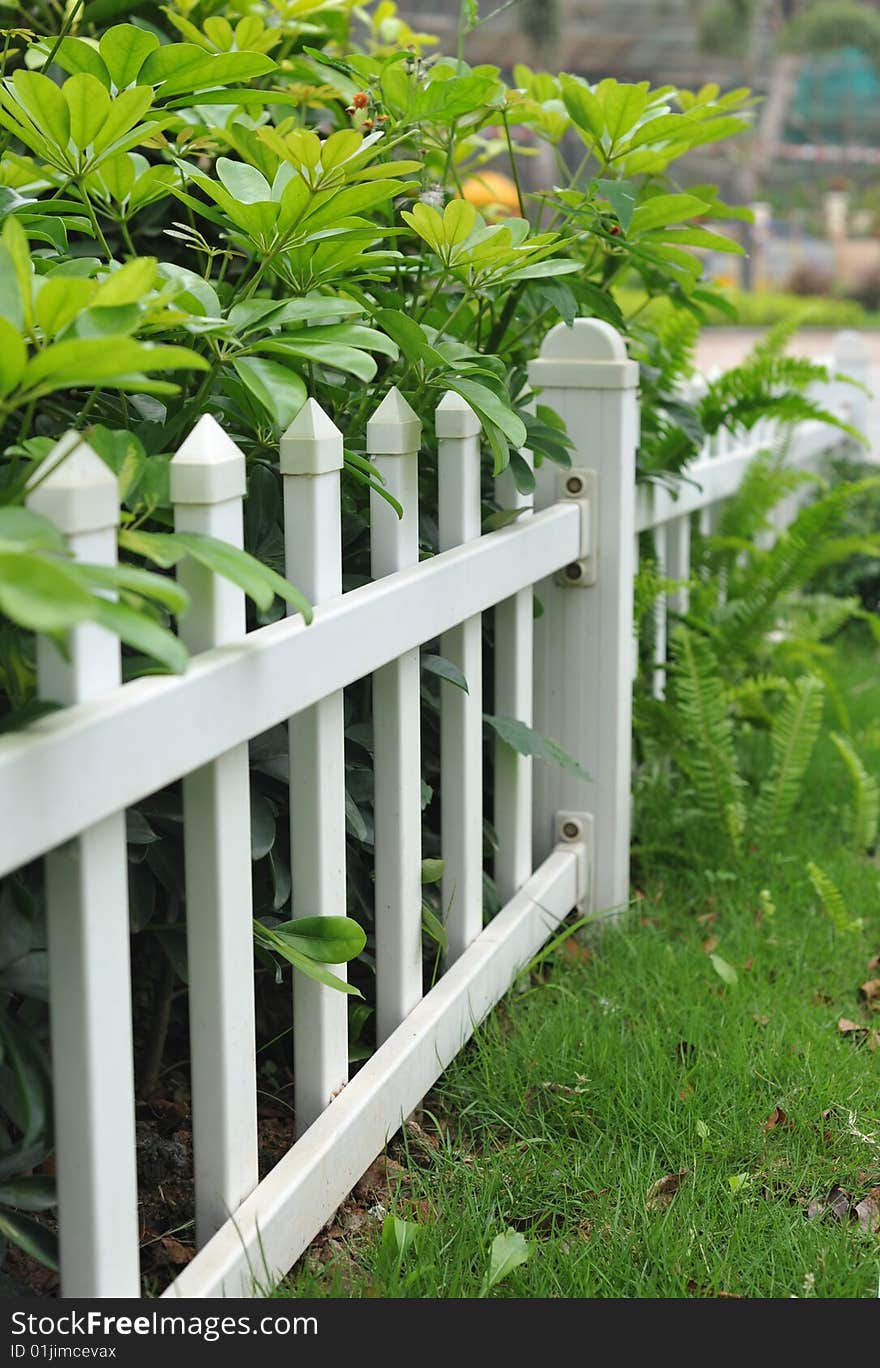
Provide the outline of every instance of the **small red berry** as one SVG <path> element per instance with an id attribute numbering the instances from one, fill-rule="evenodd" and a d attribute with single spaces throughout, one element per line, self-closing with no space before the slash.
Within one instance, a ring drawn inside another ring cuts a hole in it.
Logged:
<path id="1" fill-rule="evenodd" d="M 353 96 L 353 100 L 352 102 L 355 108 L 362 109 L 367 107 L 369 103 L 369 96 L 364 92 L 358 92 Z"/>

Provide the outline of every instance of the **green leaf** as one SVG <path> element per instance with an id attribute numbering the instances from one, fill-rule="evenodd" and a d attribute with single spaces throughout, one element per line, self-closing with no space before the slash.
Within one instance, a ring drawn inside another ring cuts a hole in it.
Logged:
<path id="1" fill-rule="evenodd" d="M 0 507 L 0 550 L 25 550 L 29 551 L 48 550 L 57 552 L 62 555 L 67 555 L 66 543 L 62 534 L 50 520 L 23 507 Z"/>
<path id="2" fill-rule="evenodd" d="M 90 302 L 96 290 L 95 282 L 87 279 L 56 276 L 43 281 L 37 294 L 35 310 L 37 321 L 47 339 L 51 339 L 65 328 Z"/>
<path id="3" fill-rule="evenodd" d="M 518 1267 L 526 1263 L 531 1253 L 530 1247 L 523 1235 L 512 1228 L 508 1228 L 504 1233 L 495 1237 L 490 1248 L 489 1267 L 481 1287 L 480 1296 L 485 1297 L 502 1280 Z"/>
<path id="4" fill-rule="evenodd" d="M 103 125 L 93 142 L 93 154 L 95 157 L 113 147 L 113 153 L 119 155 L 125 148 L 115 146 L 138 125 L 140 120 L 153 103 L 153 91 L 148 85 L 140 85 L 128 89 L 114 99 Z M 145 130 L 152 125 L 144 125 Z"/>
<path id="5" fill-rule="evenodd" d="M 424 858 L 421 863 L 421 881 L 423 885 L 438 883 L 442 878 L 445 863 L 442 859 L 436 858 Z"/>
<path id="6" fill-rule="evenodd" d="M 202 534 L 177 532 L 173 534 L 150 534 L 154 536 L 170 537 L 192 557 L 206 568 L 238 585 L 264 612 L 271 606 L 274 596 L 278 595 L 296 611 L 302 614 L 307 623 L 311 621 L 312 609 L 307 599 L 285 579 L 256 558 L 226 542 Z"/>
<path id="7" fill-rule="evenodd" d="M 339 916 L 319 916 L 299 918 L 273 927 L 273 933 L 308 957 L 322 963 L 345 963 L 354 959 L 362 952 L 366 943 L 366 937 L 362 927 L 351 918 Z"/>
<path id="8" fill-rule="evenodd" d="M 735 986 L 738 982 L 738 976 L 736 970 L 718 954 L 712 953 L 709 957 L 713 968 L 722 980 L 730 986 Z"/>
<path id="9" fill-rule="evenodd" d="M 689 194 L 661 194 L 653 197 L 638 205 L 633 214 L 630 227 L 633 234 L 642 234 L 652 230 L 681 222 L 704 214 L 709 207 L 707 202 Z"/>
<path id="10" fill-rule="evenodd" d="M 495 425 L 513 446 L 521 446 L 525 444 L 527 436 L 525 425 L 515 412 L 487 386 L 467 378 L 462 377 L 456 372 L 449 372 L 444 378 L 446 385 L 468 401 L 481 419 Z"/>
<path id="11" fill-rule="evenodd" d="M 0 551 L 0 610 L 20 626 L 33 631 L 50 633 L 64 631 L 95 616 L 96 602 L 83 585 L 73 568 L 39 553 Z"/>
<path id="12" fill-rule="evenodd" d="M 99 41 L 99 51 L 109 74 L 118 90 L 122 91 L 134 82 L 147 57 L 160 46 L 158 36 L 132 24 L 124 23 L 112 27 L 103 33 Z"/>
<path id="13" fill-rule="evenodd" d="M 77 567 L 79 573 L 88 584 L 97 588 L 121 589 L 159 603 L 175 616 L 183 616 L 189 605 L 189 595 L 172 577 L 158 575 L 133 566 L 123 564 L 113 567 L 79 563 Z"/>
<path id="14" fill-rule="evenodd" d="M 280 363 L 260 357 L 247 356 L 233 358 L 233 366 L 243 384 L 263 408 L 269 413 L 279 430 L 285 430 L 300 411 L 307 398 L 307 389 L 301 377 Z"/>
<path id="15" fill-rule="evenodd" d="M 58 1248 L 56 1235 L 50 1230 L 31 1219 L 14 1213 L 7 1209 L 0 1209 L 0 1234 L 10 1240 L 27 1254 L 45 1266 L 54 1270 L 58 1270 Z"/>
<path id="16" fill-rule="evenodd" d="M 27 359 L 26 348 L 19 332 L 8 319 L 0 317 L 0 395 L 7 394 L 16 387 L 24 371 Z"/>
<path id="17" fill-rule="evenodd" d="M 55 147 L 66 152 L 71 133 L 69 108 L 60 88 L 44 74 L 19 68 L 13 73 L 12 84 L 15 95 L 20 105 L 43 135 L 50 138 Z"/>
<path id="18" fill-rule="evenodd" d="M 422 656 L 421 665 L 424 670 L 435 675 L 467 693 L 469 692 L 467 680 L 459 668 L 445 657 L 434 654 L 426 654 Z"/>
<path id="19" fill-rule="evenodd" d="M 272 201 L 273 197 L 270 185 L 263 174 L 255 167 L 243 162 L 221 157 L 216 161 L 216 172 L 225 188 L 239 201 L 247 204 Z"/>
<path id="20" fill-rule="evenodd" d="M 441 952 L 445 954 L 448 950 L 448 935 L 442 922 L 428 903 L 423 902 L 421 908 L 421 922 L 423 932 L 440 947 Z"/>
<path id="21" fill-rule="evenodd" d="M 275 69 L 277 63 L 264 55 L 251 52 L 236 52 L 211 55 L 193 44 L 172 43 L 161 46 L 149 55 L 138 73 L 140 81 L 161 87 L 162 98 L 244 81 L 266 74 Z"/>
<path id="22" fill-rule="evenodd" d="M 39 1211 L 51 1209 L 57 1204 L 57 1194 L 53 1178 L 34 1175 L 15 1179 L 0 1183 L 0 1206 L 11 1207 L 26 1211 Z"/>
<path id="23" fill-rule="evenodd" d="M 258 944 L 278 954 L 306 976 L 326 986 L 359 998 L 363 996 L 355 986 L 339 978 L 323 965 L 311 959 L 279 937 L 275 937 L 272 931 L 255 921 L 254 926 L 254 935 Z"/>
<path id="24" fill-rule="evenodd" d="M 590 89 L 582 82 L 566 74 L 561 74 L 560 79 L 561 89 L 566 109 L 577 127 L 596 141 L 600 140 L 605 129 L 605 113 L 599 101 Z"/>
<path id="25" fill-rule="evenodd" d="M 107 308 L 139 303 L 152 287 L 156 276 L 157 263 L 154 257 L 142 257 L 130 260 L 124 265 L 114 270 L 99 282 L 91 303 L 92 308 Z"/>
<path id="26" fill-rule="evenodd" d="M 91 144 L 106 120 L 111 104 L 110 97 L 101 81 L 90 73 L 80 73 L 69 78 L 64 84 L 63 94 L 68 106 L 70 122 L 70 136 L 75 146 L 82 152 Z"/>
<path id="27" fill-rule="evenodd" d="M 596 182 L 597 190 L 610 204 L 624 232 L 628 230 L 637 203 L 637 187 L 633 182 L 624 180 L 613 180 L 601 179 Z"/>
<path id="28" fill-rule="evenodd" d="M 607 85 L 603 82 L 605 89 L 604 104 L 606 127 L 613 146 L 630 131 L 643 115 L 647 102 L 647 89 L 645 84 L 637 85 L 614 82 Z"/>
<path id="29" fill-rule="evenodd" d="M 205 359 L 187 348 L 141 342 L 127 336 L 112 337 L 65 340 L 51 344 L 28 361 L 21 383 L 31 389 L 49 382 L 55 389 L 121 381 L 137 372 L 184 368 L 206 370 L 209 366 Z"/>
<path id="30" fill-rule="evenodd" d="M 409 1222 L 389 1213 L 383 1221 L 380 1248 L 383 1258 L 393 1266 L 401 1263 L 409 1251 L 415 1247 L 420 1233 L 420 1227 L 413 1222 Z"/>
<path id="31" fill-rule="evenodd" d="M 101 598 L 95 600 L 94 620 L 116 635 L 129 646 L 166 666 L 172 673 L 184 673 L 189 657 L 182 641 L 143 612 L 138 611 L 125 604 Z"/>
<path id="32" fill-rule="evenodd" d="M 496 733 L 502 741 L 518 753 L 557 765 L 561 768 L 576 775 L 585 782 L 593 782 L 585 768 L 555 740 L 545 736 L 515 718 L 484 714 L 484 720 Z"/>

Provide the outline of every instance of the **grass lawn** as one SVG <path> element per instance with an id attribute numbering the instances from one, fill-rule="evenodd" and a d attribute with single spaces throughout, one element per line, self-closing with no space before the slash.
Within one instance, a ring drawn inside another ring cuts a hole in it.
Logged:
<path id="1" fill-rule="evenodd" d="M 864 996 L 859 987 L 880 977 L 880 870 L 873 859 L 850 849 L 846 835 L 852 788 L 836 750 L 823 738 L 814 757 L 809 784 L 783 846 L 770 862 L 737 878 L 723 870 L 636 869 L 637 898 L 627 917 L 588 942 L 572 939 L 522 980 L 429 1097 L 418 1119 L 380 1160 L 275 1296 L 471 1297 L 479 1294 L 493 1238 L 512 1227 L 529 1241 L 529 1258 L 496 1285 L 490 1295 L 518 1297 L 877 1297 L 880 1271 L 880 1010 L 880 997 Z M 862 646 L 843 652 L 840 676 L 857 749 L 873 773 L 880 769 L 880 674 L 876 649 Z M 809 859 L 819 864 L 843 892 L 848 914 L 864 921 L 862 930 L 840 931 L 821 909 L 804 867 Z M 401 1259 L 381 1239 L 384 1210 L 412 1223 L 414 1239 Z M 840 1030 L 841 1017 L 860 1029 Z"/>

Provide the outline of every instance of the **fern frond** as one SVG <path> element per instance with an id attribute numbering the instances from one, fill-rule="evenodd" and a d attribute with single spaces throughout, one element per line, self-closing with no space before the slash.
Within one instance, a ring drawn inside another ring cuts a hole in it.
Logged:
<path id="1" fill-rule="evenodd" d="M 805 773 L 812 755 L 820 728 L 824 702 L 824 685 L 815 675 L 806 675 L 790 686 L 789 696 L 773 722 L 771 730 L 773 761 L 770 773 L 761 786 L 752 816 L 753 836 L 763 844 L 779 835 L 800 794 Z"/>
<path id="2" fill-rule="evenodd" d="M 851 918 L 849 914 L 842 894 L 828 874 L 813 862 L 809 861 L 806 866 L 808 875 L 824 911 L 838 931 L 845 933 L 862 930 L 862 918 Z"/>
<path id="3" fill-rule="evenodd" d="M 751 461 L 735 494 L 724 506 L 718 532 L 721 537 L 738 538 L 748 542 L 769 525 L 769 515 L 782 499 L 805 484 L 818 482 L 818 477 L 810 472 L 786 466 L 777 453 L 761 452 Z"/>
<path id="4" fill-rule="evenodd" d="M 738 853 L 745 820 L 743 798 L 744 782 L 739 772 L 734 744 L 733 726 L 716 660 L 707 640 L 680 626 L 672 635 L 672 655 L 675 683 L 675 699 L 688 743 L 677 759 L 693 784 L 700 814 L 724 831 L 734 851 Z"/>
<path id="5" fill-rule="evenodd" d="M 875 777 L 869 773 L 849 740 L 838 732 L 831 732 L 830 737 L 848 770 L 854 786 L 854 803 L 852 839 L 856 849 L 862 851 L 873 849 L 876 842 L 878 823 L 880 816 L 880 787 Z"/>
<path id="6" fill-rule="evenodd" d="M 786 425 L 807 421 L 819 421 L 846 432 L 857 440 L 864 441 L 863 435 L 806 393 L 811 386 L 828 383 L 832 378 L 826 367 L 820 363 L 799 357 L 760 354 L 748 358 L 713 381 L 697 407 L 706 432 L 714 433 L 723 427 L 751 430 L 760 419 L 773 418 Z"/>
<path id="7" fill-rule="evenodd" d="M 835 488 L 801 511 L 765 557 L 754 561 L 744 574 L 736 597 L 719 606 L 716 613 L 713 634 L 715 647 L 722 661 L 730 653 L 740 656 L 754 647 L 755 639 L 774 626 L 780 600 L 808 583 L 816 571 L 844 552 L 832 536 L 851 500 L 859 497 L 866 487 L 877 488 L 877 478 Z"/>

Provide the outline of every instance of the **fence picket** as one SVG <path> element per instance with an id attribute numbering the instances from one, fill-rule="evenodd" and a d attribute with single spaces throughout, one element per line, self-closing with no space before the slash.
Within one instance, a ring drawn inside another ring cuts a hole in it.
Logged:
<path id="1" fill-rule="evenodd" d="M 290 807 L 293 917 L 346 915 L 346 844 L 343 693 L 340 689 L 289 720 L 291 803 Z M 284 484 L 285 557 L 287 577 L 317 606 L 342 594 L 340 473 L 343 463 L 343 435 L 315 401 L 310 398 L 281 439 L 281 468 Z M 296 974 L 294 981 L 294 1063 L 296 1123 L 298 1134 L 308 1127 L 348 1080 L 347 997 L 341 992 Z M 346 965 L 332 966 L 337 978 L 346 979 Z"/>
<path id="2" fill-rule="evenodd" d="M 45 862 L 51 1029 L 61 1274 L 66 1297 L 136 1297 L 140 1295 L 126 833 L 124 811 L 109 816 L 47 855 Z M 51 470 L 26 500 L 30 509 L 51 519 L 65 535 L 74 558 L 97 564 L 115 566 L 119 505 L 117 481 L 90 446 L 73 432 L 59 439 L 50 457 Z M 66 705 L 97 698 L 118 688 L 121 676 L 119 640 L 102 628 L 89 622 L 70 631 L 68 662 L 44 636 L 37 637 L 37 670 L 40 695 Z M 97 756 L 82 785 L 99 783 L 103 766 L 115 763 L 113 753 Z M 74 803 L 77 795 L 68 791 L 63 801 Z"/>
<path id="3" fill-rule="evenodd" d="M 238 1207 L 258 1182 L 249 771 L 247 743 L 242 743 L 186 777 L 183 783 L 185 874 L 197 1244 L 202 1246 Z M 209 414 L 202 416 L 171 462 L 171 489 L 176 531 L 208 534 L 242 548 L 245 457 Z M 188 558 L 180 563 L 178 576 L 192 603 L 181 625 L 181 636 L 192 653 L 241 639 L 245 634 L 244 594 L 238 587 Z"/>
<path id="4" fill-rule="evenodd" d="M 441 681 L 441 824 L 443 861 L 442 900 L 448 939 L 447 963 L 453 963 L 474 940 L 482 928 L 483 896 L 482 649 L 482 618 L 477 614 L 442 635 L 440 652 L 460 670 L 468 684 L 468 693 L 447 681 Z M 442 552 L 480 537 L 481 530 L 480 457 L 480 421 L 468 404 L 457 395 L 449 391 L 437 407 L 435 419 L 438 441 L 439 547 Z"/>
<path id="5" fill-rule="evenodd" d="M 667 647 L 667 596 L 665 592 L 659 592 L 654 603 L 654 624 L 652 696 L 661 702 L 665 696 Z M 661 524 L 654 528 L 653 537 L 657 574 L 662 579 L 668 575 L 668 549 L 667 524 Z"/>
<path id="6" fill-rule="evenodd" d="M 411 650 L 374 673 L 373 680 L 375 874 L 375 923 L 377 979 L 377 1040 L 383 1042 L 417 1004 L 422 995 L 421 884 L 420 662 L 418 649 Z M 367 450 L 385 484 L 386 491 L 402 505 L 402 518 L 376 491 L 371 492 L 371 562 L 374 579 L 418 564 L 418 458 L 422 424 L 396 387 L 389 391 L 367 424 Z"/>
<path id="7" fill-rule="evenodd" d="M 681 615 L 687 613 L 689 605 L 689 588 L 687 582 L 690 576 L 691 519 L 688 514 L 673 519 L 667 524 L 666 539 L 667 575 L 673 580 L 679 582 L 679 586 L 670 593 L 668 600 L 668 607 L 673 613 Z"/>
<path id="8" fill-rule="evenodd" d="M 497 892 L 502 905 L 508 903 L 533 873 L 532 838 L 533 759 L 516 751 L 497 737 L 494 748 L 494 824 L 497 842 L 493 871 Z M 495 607 L 494 702 L 496 715 L 515 718 L 531 727 L 533 719 L 533 626 L 534 591 L 529 585 Z M 496 482 L 498 502 L 502 508 L 527 510 L 517 519 L 516 526 L 531 514 L 531 496 L 518 490 L 508 469 Z M 521 456 L 531 465 L 531 452 L 523 451 Z"/>

